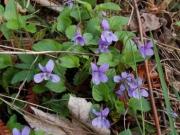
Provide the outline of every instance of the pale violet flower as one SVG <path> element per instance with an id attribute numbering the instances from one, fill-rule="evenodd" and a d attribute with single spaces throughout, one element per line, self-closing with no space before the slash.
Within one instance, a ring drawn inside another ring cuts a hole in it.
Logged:
<path id="1" fill-rule="evenodd" d="M 76 46 L 77 45 L 81 45 L 81 46 L 85 45 L 85 38 L 80 32 L 80 30 L 78 30 L 75 35 L 73 39 L 73 40 Z"/>
<path id="2" fill-rule="evenodd" d="M 149 94 L 148 93 L 146 89 L 144 88 L 142 88 L 142 79 L 140 78 L 134 78 L 134 75 L 131 74 L 126 72 L 122 72 L 121 75 L 115 76 L 114 77 L 114 82 L 118 83 L 120 84 L 119 88 L 116 92 L 116 93 L 118 96 L 122 96 L 125 91 L 126 90 L 127 90 L 129 97 L 133 97 L 134 98 L 139 99 L 143 97 L 148 97 Z"/>
<path id="3" fill-rule="evenodd" d="M 29 135 L 30 133 L 30 128 L 27 126 L 26 126 L 21 130 L 23 131 L 18 130 L 17 128 L 13 128 L 12 133 L 12 135 Z"/>
<path id="4" fill-rule="evenodd" d="M 95 63 L 91 63 L 92 77 L 92 82 L 97 85 L 101 83 L 102 81 L 104 83 L 108 81 L 108 78 L 105 73 L 107 73 L 105 72 L 109 69 L 109 65 L 107 64 L 102 64 L 99 68 Z"/>
<path id="5" fill-rule="evenodd" d="M 45 66 L 43 66 L 40 64 L 38 65 L 41 71 L 42 72 L 35 75 L 34 76 L 34 82 L 36 83 L 40 83 L 44 80 L 49 80 L 55 83 L 56 83 L 60 81 L 60 77 L 57 75 L 52 73 L 52 72 L 54 68 L 54 61 L 53 60 L 49 60 Z"/>
<path id="6" fill-rule="evenodd" d="M 114 42 L 118 41 L 118 39 L 116 35 L 111 31 L 110 32 L 110 27 L 108 21 L 105 19 L 103 19 L 101 23 L 101 26 L 103 30 L 101 34 L 101 39 L 100 37 L 99 41 L 98 45 L 99 43 L 99 47 L 98 51 L 101 52 L 106 52 L 110 51 L 108 50 L 109 46 L 113 43 L 111 42 Z"/>
<path id="7" fill-rule="evenodd" d="M 105 19 L 103 19 L 101 23 L 101 26 L 103 30 L 109 30 L 110 29 L 108 21 Z"/>
<path id="8" fill-rule="evenodd" d="M 127 72 L 122 72 L 121 75 L 114 76 L 114 82 L 119 83 L 120 83 L 119 90 L 117 91 L 116 92 L 117 95 L 121 96 L 126 89 L 128 90 L 134 88 L 138 87 L 137 86 L 134 82 L 134 76 L 131 74 Z"/>
<path id="9" fill-rule="evenodd" d="M 146 89 L 142 88 L 137 88 L 133 90 L 129 90 L 128 94 L 129 96 L 137 99 L 141 99 L 143 97 L 148 97 L 149 95 Z"/>
<path id="10" fill-rule="evenodd" d="M 118 41 L 118 39 L 116 35 L 111 31 L 105 30 L 107 31 L 103 31 L 101 35 L 101 39 L 104 41 L 108 42 L 110 45 L 114 40 L 114 42 Z"/>
<path id="11" fill-rule="evenodd" d="M 141 55 L 142 55 L 143 58 L 147 58 L 146 57 L 154 55 L 153 49 L 153 45 L 152 41 L 149 41 L 147 42 L 143 45 L 138 45 L 139 50 Z"/>
<path id="12" fill-rule="evenodd" d="M 108 50 L 110 44 L 107 42 L 100 39 L 98 43 L 99 45 L 98 53 L 99 52 L 100 52 L 104 53 L 109 52 L 109 48 Z"/>
<path id="13" fill-rule="evenodd" d="M 148 97 L 149 93 L 148 95 L 147 89 L 141 87 L 142 85 L 142 79 L 140 78 L 138 78 L 134 80 L 134 86 L 137 86 L 135 88 L 131 88 L 128 90 L 128 94 L 129 96 L 134 98 L 139 99 L 143 97 Z"/>
<path id="14" fill-rule="evenodd" d="M 109 108 L 106 107 L 106 108 L 102 110 L 99 112 L 98 112 L 94 110 L 93 111 L 93 112 L 96 116 L 97 117 L 92 120 L 92 124 L 94 127 L 101 128 L 110 128 L 110 123 L 108 119 L 107 118 L 107 117 L 109 113 Z"/>
<path id="15" fill-rule="evenodd" d="M 74 0 L 64 0 L 64 5 L 66 5 L 71 8 L 72 8 L 74 4 Z"/>

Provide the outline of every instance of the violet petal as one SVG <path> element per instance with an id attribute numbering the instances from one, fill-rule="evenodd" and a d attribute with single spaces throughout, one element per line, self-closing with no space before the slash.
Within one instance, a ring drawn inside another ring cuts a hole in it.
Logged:
<path id="1" fill-rule="evenodd" d="M 99 71 L 104 73 L 105 72 L 109 69 L 109 64 L 103 64 L 99 67 Z"/>
<path id="2" fill-rule="evenodd" d="M 16 128 L 13 128 L 12 134 L 15 135 L 21 135 L 20 131 Z"/>
<path id="3" fill-rule="evenodd" d="M 39 74 L 35 74 L 34 77 L 34 82 L 37 83 L 41 83 L 44 79 L 44 73 L 37 73 Z"/>
<path id="4" fill-rule="evenodd" d="M 27 126 L 25 126 L 22 131 L 21 135 L 29 135 L 30 133 L 30 128 Z"/>

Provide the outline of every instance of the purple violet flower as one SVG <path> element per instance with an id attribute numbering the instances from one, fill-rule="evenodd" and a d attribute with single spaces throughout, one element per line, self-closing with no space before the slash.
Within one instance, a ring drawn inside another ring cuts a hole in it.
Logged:
<path id="1" fill-rule="evenodd" d="M 91 63 L 92 75 L 92 82 L 97 85 L 101 83 L 102 81 L 104 83 L 108 81 L 108 78 L 105 73 L 109 68 L 109 65 L 108 64 L 104 64 L 99 67 L 94 63 Z"/>
<path id="2" fill-rule="evenodd" d="M 168 114 L 171 114 L 169 115 L 175 119 L 178 117 L 178 114 L 171 109 L 170 112 L 166 109 L 165 113 L 166 112 Z M 168 113 L 168 112 L 169 112 L 170 113 Z"/>
<path id="3" fill-rule="evenodd" d="M 101 23 L 101 26 L 104 31 L 107 30 L 109 30 L 110 29 L 108 21 L 105 19 L 103 19 Z"/>
<path id="4" fill-rule="evenodd" d="M 114 82 L 119 83 L 120 83 L 120 86 L 118 91 L 116 91 L 116 94 L 119 96 L 121 96 L 126 89 L 130 89 L 131 87 L 134 88 L 135 87 L 134 84 L 133 79 L 134 81 L 134 76 L 131 74 L 126 72 L 122 72 L 121 75 L 117 76 L 114 76 Z"/>
<path id="5" fill-rule="evenodd" d="M 30 128 L 27 126 L 26 126 L 21 130 L 23 131 L 18 130 L 17 128 L 13 128 L 12 134 L 15 135 L 29 135 L 30 133 Z"/>
<path id="6" fill-rule="evenodd" d="M 142 79 L 140 78 L 138 78 L 134 80 L 134 84 L 132 85 L 135 87 L 130 87 L 130 89 L 128 91 L 128 95 L 131 97 L 139 99 L 143 97 L 148 97 L 149 94 L 148 93 L 146 89 L 145 88 L 141 88 L 142 84 Z"/>
<path id="7" fill-rule="evenodd" d="M 152 41 L 149 41 L 143 45 L 138 45 L 139 50 L 143 58 L 146 58 L 148 56 L 152 56 L 154 54 L 153 49 L 153 45 Z"/>
<path id="8" fill-rule="evenodd" d="M 40 83 L 44 80 L 50 80 L 55 83 L 56 83 L 60 81 L 60 77 L 58 75 L 54 74 L 52 74 L 52 72 L 54 68 L 54 61 L 53 60 L 49 60 L 45 66 L 44 67 L 40 64 L 38 65 L 41 71 L 42 72 L 35 75 L 34 76 L 34 82 L 39 83 Z"/>
<path id="9" fill-rule="evenodd" d="M 108 49 L 110 44 L 107 42 L 100 39 L 98 45 L 99 43 L 99 47 L 98 52 L 100 52 L 105 53 L 109 51 L 109 49 Z"/>
<path id="10" fill-rule="evenodd" d="M 128 91 L 128 95 L 131 97 L 138 99 L 141 99 L 143 97 L 148 97 L 149 94 L 148 93 L 146 89 L 142 88 L 136 88 L 138 89 L 130 90 Z"/>
<path id="11" fill-rule="evenodd" d="M 106 107 L 106 108 L 102 110 L 99 112 L 95 111 L 94 109 L 93 112 L 97 117 L 92 120 L 92 124 L 94 127 L 103 128 L 110 128 L 110 123 L 108 119 L 107 118 L 107 117 L 109 113 L 109 108 Z"/>
<path id="12" fill-rule="evenodd" d="M 77 45 L 81 45 L 81 46 L 85 45 L 85 37 L 83 37 L 79 30 L 78 30 L 75 35 L 73 39 L 73 40 L 76 46 Z"/>
<path id="13" fill-rule="evenodd" d="M 64 5 L 66 5 L 71 8 L 72 8 L 74 4 L 74 0 L 64 0 Z"/>
<path id="14" fill-rule="evenodd" d="M 110 44 L 114 41 L 116 41 L 114 42 L 118 41 L 118 39 L 116 35 L 111 31 L 106 30 L 102 32 L 101 36 L 101 40 Z"/>
<path id="15" fill-rule="evenodd" d="M 148 97 L 148 93 L 145 88 L 141 88 L 142 84 L 142 79 L 140 78 L 135 79 L 133 75 L 129 73 L 125 72 L 122 72 L 121 75 L 117 76 L 114 76 L 114 82 L 119 83 L 120 83 L 119 90 L 116 91 L 116 93 L 118 96 L 122 96 L 123 93 L 126 89 L 130 98 L 131 97 L 139 99 L 143 97 Z"/>
<path id="16" fill-rule="evenodd" d="M 116 35 L 111 31 L 109 30 L 110 28 L 108 21 L 105 19 L 103 19 L 101 23 L 101 26 L 104 31 L 101 33 L 101 37 L 99 41 L 99 51 L 102 52 L 108 52 L 108 48 L 113 41 L 116 41 L 114 42 L 118 41 L 118 39 Z"/>

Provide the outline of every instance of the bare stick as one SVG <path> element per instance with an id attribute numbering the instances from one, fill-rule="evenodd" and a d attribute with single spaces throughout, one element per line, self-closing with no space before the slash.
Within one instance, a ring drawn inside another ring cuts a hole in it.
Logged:
<path id="1" fill-rule="evenodd" d="M 154 119 L 157 131 L 157 135 L 161 135 L 161 130 L 159 122 L 158 114 L 157 113 L 157 109 L 155 103 L 153 92 L 152 83 L 151 85 L 151 80 L 149 72 L 149 69 L 148 60 L 145 60 L 145 65 L 147 77 L 148 83 L 150 94 L 151 103 L 153 111 Z M 138 9 L 137 2 L 136 0 L 133 0 L 135 8 L 136 13 L 137 15 L 137 19 L 139 26 L 140 37 L 142 44 L 143 42 L 143 34 L 142 25 L 140 17 L 140 14 Z"/>
<path id="2" fill-rule="evenodd" d="M 54 3 L 50 0 L 31 0 L 41 5 L 49 8 L 53 10 L 58 12 L 63 10 L 63 6 L 62 5 L 58 5 Z"/>

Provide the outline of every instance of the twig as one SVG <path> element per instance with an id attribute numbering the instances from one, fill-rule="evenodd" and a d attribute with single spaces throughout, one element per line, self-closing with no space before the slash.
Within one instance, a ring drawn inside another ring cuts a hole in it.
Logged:
<path id="1" fill-rule="evenodd" d="M 151 82 L 149 71 L 148 62 L 148 60 L 145 60 L 145 65 L 147 77 L 149 87 L 150 95 L 151 103 L 153 111 L 154 119 L 157 130 L 157 135 L 161 135 L 161 129 L 159 123 L 158 115 L 157 113 L 157 109 L 156 107 L 154 98 L 153 93 Z M 140 17 L 140 14 L 138 9 L 137 2 L 136 0 L 133 0 L 135 8 L 136 13 L 137 15 L 137 19 L 139 27 L 140 37 L 142 43 L 144 43 L 143 40 L 143 34 L 142 25 Z"/>
<path id="2" fill-rule="evenodd" d="M 132 4 L 131 6 L 131 4 L 128 0 L 127 2 L 130 6 L 132 10 L 130 15 L 129 20 L 127 25 L 129 26 L 132 20 L 132 17 L 134 13 L 134 8 Z"/>
<path id="3" fill-rule="evenodd" d="M 19 88 L 19 90 L 14 99 L 12 103 L 13 106 L 16 100 L 20 94 L 20 93 L 22 90 L 26 82 L 31 70 L 33 66 L 36 62 L 38 59 L 38 55 L 32 63 L 30 67 L 30 69 L 26 76 L 26 77 L 22 83 Z"/>
<path id="4" fill-rule="evenodd" d="M 11 54 L 12 55 L 13 54 L 18 55 L 16 54 L 21 54 L 34 55 L 53 54 L 63 53 L 72 54 L 81 55 L 85 55 L 98 56 L 98 54 L 88 53 L 75 52 L 69 51 L 2 51 L 1 49 L 0 54 Z"/>
<path id="5" fill-rule="evenodd" d="M 53 10 L 58 12 L 63 10 L 63 6 L 62 5 L 58 5 L 54 3 L 50 0 L 30 0 L 40 4 L 41 5 L 49 8 Z"/>
<path id="6" fill-rule="evenodd" d="M 16 98 L 16 100 L 20 102 L 25 103 L 29 105 L 34 106 L 39 108 L 44 109 L 48 111 L 50 111 L 56 113 L 55 111 L 44 106 L 43 106 L 29 102 Z M 14 100 L 15 98 L 13 97 L 4 95 L 0 93 L 0 97 L 2 97 Z"/>
<path id="7" fill-rule="evenodd" d="M 31 52 L 33 51 L 29 50 L 18 48 L 8 46 L 2 45 L 0 45 L 0 47 L 7 49 L 10 49 L 18 51 L 27 52 Z M 45 55 L 53 58 L 57 58 L 57 57 L 49 54 L 45 54 Z M 1 49 L 0 52 L 2 51 Z"/>

